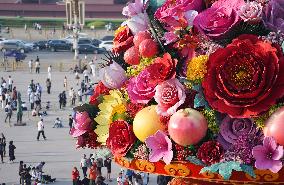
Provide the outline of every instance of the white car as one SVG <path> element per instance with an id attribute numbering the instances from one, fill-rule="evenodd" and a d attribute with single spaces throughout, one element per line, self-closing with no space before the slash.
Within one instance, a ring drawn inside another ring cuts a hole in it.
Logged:
<path id="1" fill-rule="evenodd" d="M 24 45 L 31 50 L 33 49 L 34 44 L 33 43 L 29 43 L 25 41 L 21 40 L 12 39 L 8 41 L 11 41 L 18 42 Z"/>
<path id="2" fill-rule="evenodd" d="M 70 43 L 73 43 L 74 40 L 73 35 L 70 35 L 62 39 L 65 40 Z M 79 33 L 78 36 L 79 34 L 79 39 L 82 38 L 88 38 L 88 34 L 84 33 Z"/>
<path id="3" fill-rule="evenodd" d="M 113 41 L 102 41 L 102 42 L 99 46 L 99 48 L 106 49 L 104 50 L 111 51 L 113 47 Z"/>

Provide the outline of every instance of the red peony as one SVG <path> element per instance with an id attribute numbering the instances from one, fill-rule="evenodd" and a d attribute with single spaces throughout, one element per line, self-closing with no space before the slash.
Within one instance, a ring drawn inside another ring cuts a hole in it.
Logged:
<path id="1" fill-rule="evenodd" d="M 224 151 L 220 143 L 219 143 L 215 141 L 209 141 L 204 143 L 203 143 L 198 150 L 197 155 L 197 156 L 201 161 L 207 165 L 212 165 L 212 164 L 220 162 L 224 155 Z"/>
<path id="2" fill-rule="evenodd" d="M 124 52 L 128 49 L 133 46 L 133 39 L 134 37 L 130 30 L 127 26 L 123 26 L 125 27 L 121 27 L 116 31 L 114 39 L 113 52 L 118 53 Z"/>
<path id="3" fill-rule="evenodd" d="M 139 44 L 139 51 L 142 57 L 149 58 L 153 57 L 158 54 L 158 49 L 159 51 L 158 45 L 154 40 L 150 39 L 147 39 L 143 41 Z"/>
<path id="4" fill-rule="evenodd" d="M 94 92 L 92 96 L 91 95 L 89 103 L 95 105 L 99 104 L 98 103 L 97 99 L 100 95 L 104 95 L 109 93 L 110 89 L 104 86 L 105 85 L 101 82 L 100 81 L 94 89 Z"/>
<path id="5" fill-rule="evenodd" d="M 113 155 L 116 156 L 121 156 L 121 157 L 125 156 L 128 151 L 132 146 L 136 140 L 136 138 L 133 132 L 133 130 L 132 125 L 128 124 L 126 121 L 122 120 L 118 120 L 112 123 L 111 124 L 109 130 L 109 136 L 107 140 L 107 145 L 110 150 L 111 150 Z"/>
<path id="6" fill-rule="evenodd" d="M 281 98 L 284 94 L 284 75 L 279 73 L 284 70 L 284 60 L 283 55 L 279 47 L 268 42 L 263 41 L 254 35 L 241 35 L 225 48 L 221 48 L 212 54 L 210 56 L 207 65 L 207 73 L 202 84 L 204 90 L 204 94 L 206 99 L 212 108 L 222 113 L 227 113 L 232 117 L 245 118 L 254 117 L 267 110 L 276 103 L 277 99 Z"/>
<path id="7" fill-rule="evenodd" d="M 127 64 L 132 65 L 138 65 L 140 63 L 140 59 L 139 50 L 137 47 L 133 46 L 127 50 L 124 54 L 124 59 Z"/>
<path id="8" fill-rule="evenodd" d="M 170 54 L 169 53 L 165 53 L 161 59 L 161 57 L 157 57 L 154 61 L 154 63 L 145 69 L 151 74 L 151 78 L 150 82 L 156 84 L 157 84 L 168 79 L 174 78 L 176 74 L 176 69 L 177 61 L 176 59 L 172 59 Z"/>

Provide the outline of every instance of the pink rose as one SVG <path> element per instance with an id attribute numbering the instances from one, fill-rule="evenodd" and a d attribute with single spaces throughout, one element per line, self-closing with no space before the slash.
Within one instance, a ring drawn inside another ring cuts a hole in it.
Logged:
<path id="1" fill-rule="evenodd" d="M 256 2 L 247 2 L 246 4 L 242 6 L 238 12 L 239 16 L 245 21 L 243 22 L 248 22 L 255 23 L 259 22 L 261 20 L 262 8 L 261 4 L 260 4 Z"/>
<path id="2" fill-rule="evenodd" d="M 154 97 L 156 102 L 158 103 L 157 109 L 157 113 L 163 116 L 168 116 L 174 114 L 179 107 L 185 102 L 186 96 L 185 90 L 182 84 L 175 78 L 163 82 L 156 87 L 156 92 Z"/>
<path id="3" fill-rule="evenodd" d="M 175 0 L 174 2 L 171 0 L 166 0 L 166 2 L 160 8 L 159 7 L 155 13 L 155 17 L 160 21 L 166 24 L 168 30 L 172 30 L 174 28 L 180 27 L 184 28 L 188 26 L 192 23 L 192 19 L 194 18 L 197 13 L 196 11 L 200 12 L 203 8 L 203 1 L 201 0 Z"/>
<path id="4" fill-rule="evenodd" d="M 138 103 L 147 104 L 153 97 L 155 93 L 155 89 L 156 85 L 155 83 L 150 83 L 150 80 L 152 80 L 152 76 L 150 72 L 146 70 L 143 70 L 138 76 L 133 78 L 129 80 L 129 83 L 127 87 L 127 91 L 130 99 L 132 103 Z"/>
<path id="5" fill-rule="evenodd" d="M 246 3 L 242 0 L 218 0 L 217 2 L 213 3 L 213 5 L 209 8 L 197 15 L 195 19 L 193 24 L 197 27 L 199 31 L 203 33 L 209 37 L 213 39 L 222 39 L 222 37 L 232 29 L 235 25 L 241 21 L 241 19 L 237 13 L 241 6 L 245 4 Z"/>

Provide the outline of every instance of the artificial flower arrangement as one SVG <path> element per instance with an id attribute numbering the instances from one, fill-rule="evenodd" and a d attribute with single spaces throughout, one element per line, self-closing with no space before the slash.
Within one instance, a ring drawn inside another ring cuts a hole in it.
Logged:
<path id="1" fill-rule="evenodd" d="M 117 160 L 126 159 L 122 163 L 127 167 L 155 173 L 186 177 L 208 177 L 214 173 L 219 173 L 218 179 L 228 180 L 238 178 L 234 171 L 244 174 L 251 181 L 261 180 L 256 171 L 277 174 L 282 171 L 284 138 L 284 59 L 283 55 L 284 25 L 284 0 L 278 0 L 202 0 L 136 0 L 125 7 L 122 12 L 128 19 L 115 31 L 113 52 L 106 55 L 107 64 L 100 72 L 100 82 L 95 88 L 89 104 L 75 108 L 75 128 L 71 131 L 71 135 L 78 138 L 77 147 L 88 147 L 107 146 Z M 172 167 L 168 174 L 160 168 L 167 168 L 168 165 L 191 168 L 188 174 L 184 168 L 182 174 L 179 168 Z M 145 161 L 149 168 L 141 168 L 141 161 Z M 283 175 L 279 179 L 284 182 Z"/>

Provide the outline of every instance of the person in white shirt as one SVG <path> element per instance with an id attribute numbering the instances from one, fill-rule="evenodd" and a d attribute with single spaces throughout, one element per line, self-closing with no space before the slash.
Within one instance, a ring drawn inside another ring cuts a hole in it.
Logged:
<path id="1" fill-rule="evenodd" d="M 31 106 L 31 110 L 35 109 L 34 108 L 35 97 L 35 93 L 31 91 L 30 95 L 29 96 L 29 101 Z"/>
<path id="2" fill-rule="evenodd" d="M 52 66 L 50 65 L 48 68 L 47 73 L 48 71 L 48 79 L 52 80 L 51 79 Z"/>
<path id="3" fill-rule="evenodd" d="M 40 72 L 40 64 L 39 57 L 37 56 L 35 64 L 36 72 L 37 73 L 39 74 Z"/>
<path id="4" fill-rule="evenodd" d="M 78 92 L 79 102 L 82 102 L 82 94 L 83 96 L 82 91 L 81 89 L 78 89 L 78 90 L 77 94 Z"/>
<path id="5" fill-rule="evenodd" d="M 28 65 L 30 73 L 32 73 L 33 64 L 33 60 L 30 60 L 28 63 Z"/>
<path id="6" fill-rule="evenodd" d="M 5 111 L 6 113 L 5 124 L 8 118 L 8 120 L 9 124 L 11 119 L 12 113 L 12 108 L 9 101 L 5 107 Z"/>
<path id="7" fill-rule="evenodd" d="M 57 117 L 54 123 L 53 129 L 54 128 L 62 128 L 63 126 L 62 121 Z"/>
<path id="8" fill-rule="evenodd" d="M 86 83 L 90 82 L 89 81 L 88 76 L 89 78 L 89 73 L 87 69 L 86 68 L 83 72 L 84 78 Z"/>
<path id="9" fill-rule="evenodd" d="M 37 127 L 38 125 L 38 131 L 37 140 L 39 141 L 40 134 L 42 134 L 42 135 L 45 141 L 46 139 L 46 137 L 44 131 L 44 126 L 43 119 L 42 119 L 38 122 Z"/>
<path id="10" fill-rule="evenodd" d="M 12 91 L 13 81 L 10 75 L 8 78 L 8 89 L 11 93 Z"/>

